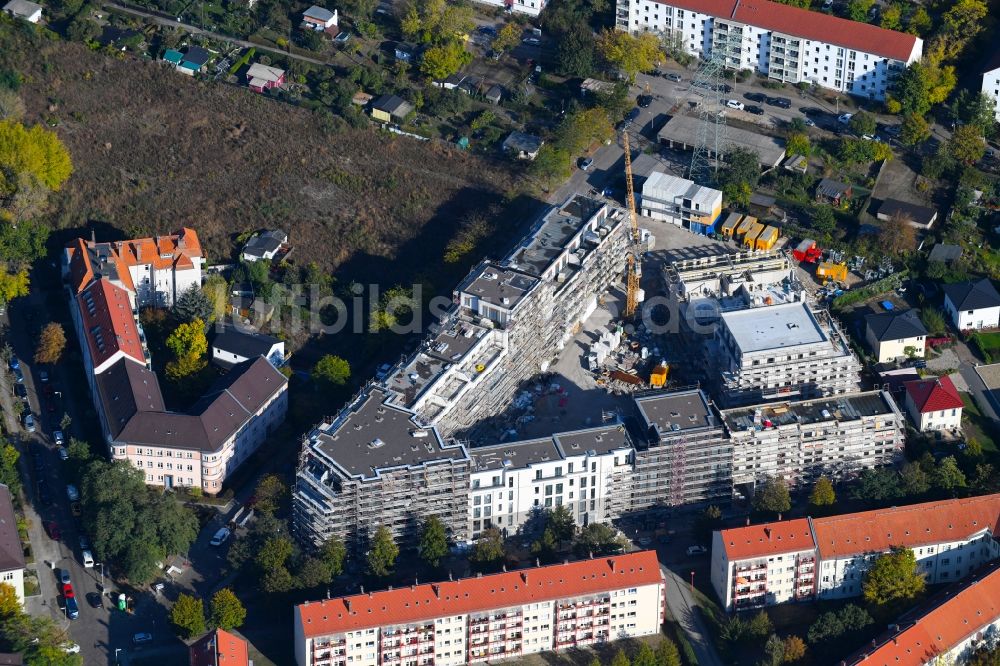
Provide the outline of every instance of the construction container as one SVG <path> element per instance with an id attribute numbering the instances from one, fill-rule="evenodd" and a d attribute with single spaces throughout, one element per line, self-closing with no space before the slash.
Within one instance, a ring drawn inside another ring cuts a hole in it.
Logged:
<path id="1" fill-rule="evenodd" d="M 654 388 L 662 388 L 666 383 L 669 372 L 669 368 L 666 364 L 656 366 L 652 371 L 650 377 L 650 385 Z"/>
<path id="2" fill-rule="evenodd" d="M 756 217 L 750 216 L 749 215 L 744 217 L 742 221 L 738 225 L 734 233 L 734 240 L 738 241 L 742 241 L 747 231 L 754 225 L 758 223 Z"/>
<path id="3" fill-rule="evenodd" d="M 817 268 L 816 275 L 827 280 L 842 281 L 846 281 L 848 270 L 846 264 L 829 262 L 821 262 Z"/>
<path id="4" fill-rule="evenodd" d="M 756 239 L 765 229 L 766 226 L 756 221 L 744 234 L 742 242 L 744 247 L 751 250 L 755 248 Z"/>
<path id="5" fill-rule="evenodd" d="M 720 233 L 723 238 L 727 240 L 732 239 L 738 226 L 743 219 L 744 215 L 737 213 L 729 213 L 720 228 Z"/>
<path id="6" fill-rule="evenodd" d="M 792 252 L 794 259 L 799 262 L 815 262 L 815 257 L 819 251 L 815 240 L 811 239 L 803 239 Z"/>
<path id="7" fill-rule="evenodd" d="M 756 239 L 755 244 L 755 250 L 764 250 L 764 251 L 772 249 L 779 237 L 779 231 L 775 226 L 767 225 Z"/>

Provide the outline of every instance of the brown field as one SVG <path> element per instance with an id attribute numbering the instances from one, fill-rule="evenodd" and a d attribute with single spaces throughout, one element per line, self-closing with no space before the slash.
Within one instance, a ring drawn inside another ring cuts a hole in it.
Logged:
<path id="1" fill-rule="evenodd" d="M 514 188 L 515 177 L 503 161 L 490 161 L 432 142 L 425 143 L 372 130 L 327 129 L 316 114 L 227 84 L 198 82 L 153 62 L 108 57 L 76 44 L 27 36 L 7 24 L 0 26 L 0 66 L 20 72 L 25 80 L 20 90 L 28 109 L 27 121 L 52 124 L 71 151 L 76 171 L 54 202 L 54 225 L 65 230 L 100 221 L 98 235 L 163 233 L 185 225 L 197 229 L 212 261 L 225 262 L 234 256 L 239 233 L 266 227 L 279 227 L 288 231 L 297 263 L 314 261 L 351 279 L 409 280 L 423 272 L 432 272 L 458 222 L 474 210 L 503 202 Z"/>

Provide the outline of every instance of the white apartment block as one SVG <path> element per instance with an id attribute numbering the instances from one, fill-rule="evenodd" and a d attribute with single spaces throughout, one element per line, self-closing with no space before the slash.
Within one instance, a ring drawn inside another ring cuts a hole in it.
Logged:
<path id="1" fill-rule="evenodd" d="M 793 301 L 774 305 L 723 312 L 713 340 L 710 344 L 710 357 L 714 358 L 720 370 L 720 396 L 727 405 L 749 404 L 796 397 L 818 397 L 857 391 L 859 387 L 861 366 L 843 334 L 826 310 L 814 310 L 804 301 Z"/>
<path id="2" fill-rule="evenodd" d="M 547 4 L 545 0 L 476 0 L 477 3 L 505 9 L 507 11 L 534 17 L 538 16 Z"/>
<path id="3" fill-rule="evenodd" d="M 641 195 L 641 211 L 644 216 L 663 221 L 700 233 L 705 233 L 719 216 L 722 209 L 722 191 L 699 185 L 689 180 L 657 171 L 652 173 L 644 182 Z"/>
<path id="4" fill-rule="evenodd" d="M 983 80 L 981 90 L 993 100 L 995 112 L 994 110 L 995 119 L 1000 123 L 1000 49 L 993 56 L 991 60 L 986 66 L 982 75 Z"/>
<path id="5" fill-rule="evenodd" d="M 569 509 L 578 525 L 584 526 L 592 522 L 609 523 L 627 509 L 628 482 L 632 472 L 633 450 L 628 433 L 622 424 L 557 434 L 546 438 L 470 449 L 472 467 L 469 500 L 469 534 L 473 540 L 478 539 L 484 529 L 495 527 L 507 534 L 513 534 L 537 512 L 563 506 Z"/>
<path id="6" fill-rule="evenodd" d="M 24 570 L 26 566 L 23 548 L 17 527 L 17 521 L 9 488 L 5 485 L 0 484 L 0 583 L 9 584 L 14 590 L 18 600 L 23 607 L 24 601 Z"/>
<path id="7" fill-rule="evenodd" d="M 951 583 L 962 579 L 1000 555 L 1000 543 L 995 538 L 1000 520 L 1000 494 L 919 504 L 822 518 L 782 521 L 714 532 L 713 538 L 711 578 L 716 592 L 727 609 L 757 607 L 798 599 L 836 599 L 861 596 L 864 574 L 878 556 L 900 546 L 911 549 L 928 584 Z"/>
<path id="8" fill-rule="evenodd" d="M 655 551 L 643 552 L 412 586 L 302 604 L 294 608 L 295 653 L 297 666 L 456 666 L 516 659 L 528 654 L 586 647 L 622 638 L 658 634 L 664 618 L 665 588 Z"/>
<path id="9" fill-rule="evenodd" d="M 720 413 L 732 446 L 732 482 L 735 487 L 746 486 L 751 497 L 756 484 L 770 478 L 781 478 L 793 486 L 811 482 L 823 474 L 832 478 L 850 477 L 864 469 L 894 464 L 901 458 L 905 443 L 905 419 L 889 394 L 881 391 L 870 391 L 795 402 L 781 402 L 724 410 Z"/>
<path id="10" fill-rule="evenodd" d="M 616 7 L 617 29 L 634 33 L 651 31 L 662 34 L 689 53 L 706 58 L 718 51 L 724 52 L 727 68 L 752 70 L 777 81 L 792 83 L 806 82 L 868 99 L 881 100 L 904 67 L 921 58 L 923 40 L 910 35 L 766 0 L 618 0 Z"/>

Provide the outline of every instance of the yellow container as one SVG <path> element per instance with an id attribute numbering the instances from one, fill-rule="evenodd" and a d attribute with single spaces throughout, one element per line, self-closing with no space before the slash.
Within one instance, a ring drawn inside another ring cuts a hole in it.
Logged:
<path id="1" fill-rule="evenodd" d="M 776 243 L 779 237 L 779 231 L 775 226 L 767 225 L 757 238 L 755 244 L 755 249 L 760 250 L 771 250 Z"/>
<path id="2" fill-rule="evenodd" d="M 758 222 L 755 222 L 753 226 L 748 229 L 743 237 L 743 245 L 748 249 L 754 249 L 757 237 L 764 231 L 765 225 Z"/>
<path id="3" fill-rule="evenodd" d="M 652 370 L 650 377 L 650 385 L 655 388 L 662 388 L 666 383 L 669 372 L 669 367 L 665 365 L 659 365 Z"/>
<path id="4" fill-rule="evenodd" d="M 737 228 L 743 219 L 743 215 L 736 213 L 730 213 L 721 226 L 720 232 L 724 239 L 732 239 Z"/>
<path id="5" fill-rule="evenodd" d="M 734 233 L 734 237 L 737 241 L 741 241 L 748 230 L 754 225 L 758 223 L 757 218 L 748 215 L 744 217 L 737 227 Z"/>

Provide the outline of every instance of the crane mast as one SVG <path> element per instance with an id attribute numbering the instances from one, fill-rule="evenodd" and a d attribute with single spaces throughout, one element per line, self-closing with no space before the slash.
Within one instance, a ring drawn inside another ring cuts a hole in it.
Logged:
<path id="1" fill-rule="evenodd" d="M 629 252 L 627 256 L 626 279 L 626 298 L 624 312 L 624 319 L 631 319 L 635 314 L 638 306 L 639 290 L 639 263 L 641 254 L 639 248 L 639 235 L 631 163 L 629 138 L 627 132 L 623 132 L 626 184 L 626 201 L 628 209 L 630 222 L 629 237 Z"/>

